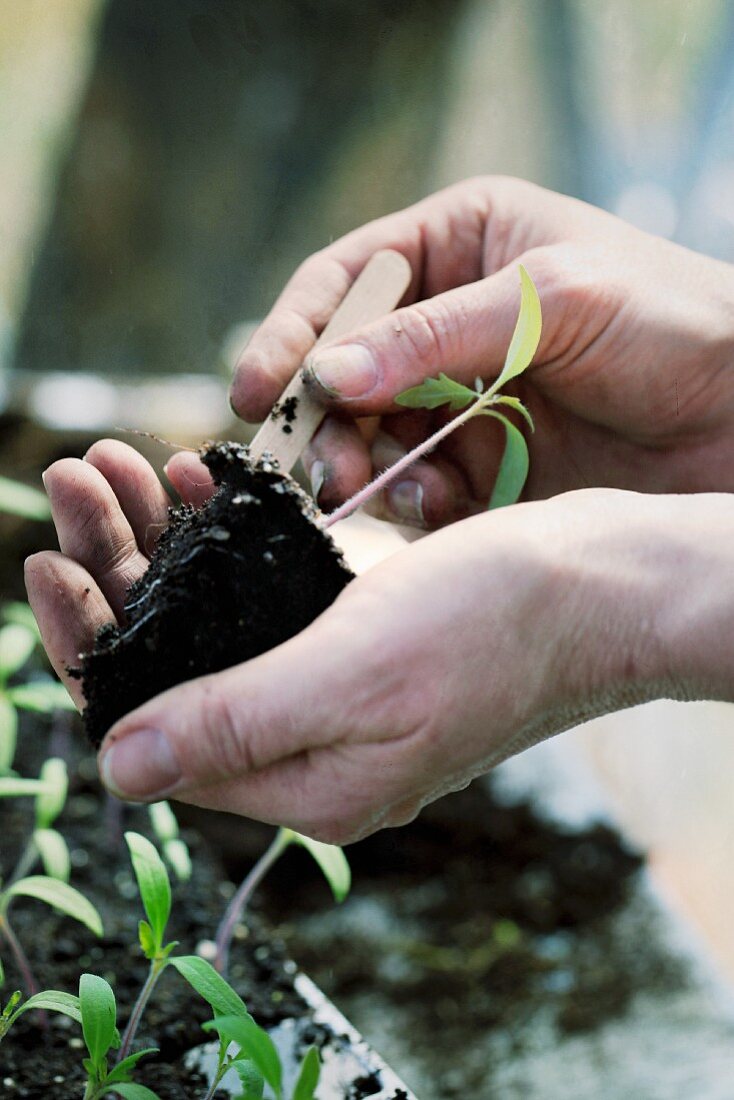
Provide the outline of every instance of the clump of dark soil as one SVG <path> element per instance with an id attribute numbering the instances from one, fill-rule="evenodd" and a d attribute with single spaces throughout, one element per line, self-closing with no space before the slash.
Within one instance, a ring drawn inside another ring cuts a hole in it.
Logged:
<path id="1" fill-rule="evenodd" d="M 170 525 L 161 537 L 147 572 L 129 591 L 122 625 L 106 625 L 98 634 L 93 651 L 83 657 L 80 673 L 87 703 L 85 718 L 87 733 L 96 747 L 115 721 L 156 694 L 179 683 L 254 658 L 303 630 L 332 603 L 353 576 L 330 538 L 315 522 L 317 511 L 310 497 L 289 477 L 279 472 L 275 461 L 266 457 L 253 463 L 245 446 L 219 442 L 206 448 L 201 456 L 219 489 L 200 510 L 185 506 L 172 513 Z"/>

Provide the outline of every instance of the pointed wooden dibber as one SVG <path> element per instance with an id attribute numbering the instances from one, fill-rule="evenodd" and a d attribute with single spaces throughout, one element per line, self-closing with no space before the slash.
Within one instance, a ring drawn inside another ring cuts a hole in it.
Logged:
<path id="1" fill-rule="evenodd" d="M 363 326 L 381 318 L 396 308 L 410 283 L 412 273 L 409 262 L 401 253 L 385 249 L 374 254 L 354 282 L 314 345 L 318 347 L 341 338 Z M 325 409 L 311 394 L 298 370 L 252 441 L 249 452 L 256 460 L 268 451 L 277 459 L 283 472 L 290 471 L 315 432 L 325 414 Z"/>

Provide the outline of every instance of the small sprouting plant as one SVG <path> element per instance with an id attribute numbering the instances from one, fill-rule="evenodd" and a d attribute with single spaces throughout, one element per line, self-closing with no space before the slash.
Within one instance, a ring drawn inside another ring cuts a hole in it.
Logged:
<path id="1" fill-rule="evenodd" d="M 157 1053 L 157 1048 L 148 1048 L 129 1055 L 119 1060 L 110 1069 L 109 1060 L 110 1052 L 120 1047 L 120 1038 L 116 1025 L 117 1009 L 113 990 L 103 978 L 90 974 L 83 974 L 80 980 L 78 1002 L 83 1035 L 88 1055 L 82 1062 L 88 1077 L 83 1100 L 101 1100 L 113 1091 L 126 1100 L 158 1100 L 156 1094 L 145 1086 L 133 1082 L 132 1074 L 138 1062 L 147 1055 Z"/>
<path id="2" fill-rule="evenodd" d="M 185 842 L 179 835 L 179 829 L 177 820 L 167 801 L 163 801 L 149 805 L 149 815 L 154 832 L 161 845 L 162 852 L 165 859 L 174 872 L 179 882 L 186 882 L 190 879 L 192 871 L 190 852 Z"/>
<path id="3" fill-rule="evenodd" d="M 0 626 L 0 776 L 10 774 L 16 747 L 18 723 L 17 711 L 23 709 L 40 713 L 52 713 L 57 710 L 75 710 L 74 705 L 62 684 L 49 678 L 21 684 L 11 684 L 12 679 L 25 667 L 41 640 L 33 614 L 27 604 L 19 603 L 9 603 L 2 610 L 2 618 L 4 625 Z"/>
<path id="4" fill-rule="evenodd" d="M 519 265 L 521 288 L 521 301 L 519 314 L 503 368 L 497 378 L 485 390 L 482 378 L 477 378 L 474 389 L 450 379 L 443 373 L 403 392 L 395 398 L 396 404 L 405 408 L 434 410 L 444 405 L 460 413 L 394 464 L 328 516 L 325 522 L 327 527 L 345 518 L 407 470 L 414 462 L 430 452 L 447 436 L 476 416 L 488 416 L 501 421 L 505 430 L 505 447 L 488 508 L 493 509 L 514 503 L 520 498 L 529 470 L 529 454 L 524 436 L 501 409 L 509 409 L 523 416 L 532 431 L 535 425 L 529 412 L 518 398 L 499 392 L 507 383 L 521 375 L 531 363 L 539 344 L 542 324 L 541 306 L 535 285 L 523 265 Z"/>

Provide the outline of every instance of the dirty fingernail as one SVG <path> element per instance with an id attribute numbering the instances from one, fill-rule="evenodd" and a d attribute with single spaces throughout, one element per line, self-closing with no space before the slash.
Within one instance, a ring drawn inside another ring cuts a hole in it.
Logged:
<path id="1" fill-rule="evenodd" d="M 311 466 L 309 474 L 311 487 L 311 491 L 314 501 L 318 502 L 318 497 L 324 484 L 325 478 L 325 464 L 320 460 L 315 460 Z"/>
<path id="2" fill-rule="evenodd" d="M 414 480 L 406 480 L 400 482 L 387 492 L 390 509 L 398 520 L 410 524 L 424 526 L 425 522 L 423 511 L 423 497 L 424 493 L 422 485 Z"/>
<path id="3" fill-rule="evenodd" d="M 325 350 L 314 355 L 308 363 L 308 372 L 312 379 L 333 397 L 348 398 L 358 398 L 366 395 L 374 389 L 378 380 L 377 366 L 371 353 L 362 345 L 346 345 L 341 347 Z"/>
<path id="4" fill-rule="evenodd" d="M 106 787 L 121 799 L 146 799 L 163 794 L 177 784 L 181 777 L 181 771 L 167 738 L 162 732 L 155 730 L 141 730 L 128 735 L 112 745 L 101 760 L 101 777 Z"/>

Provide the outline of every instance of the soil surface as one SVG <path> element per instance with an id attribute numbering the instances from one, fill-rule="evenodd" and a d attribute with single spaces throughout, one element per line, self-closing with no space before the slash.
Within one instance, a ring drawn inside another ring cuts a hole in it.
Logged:
<path id="1" fill-rule="evenodd" d="M 258 656 L 301 631 L 331 604 L 353 576 L 330 537 L 314 522 L 317 514 L 313 501 L 292 479 L 279 473 L 275 462 L 265 458 L 253 464 L 244 445 L 218 443 L 207 448 L 201 455 L 219 489 L 200 510 L 185 506 L 172 514 L 170 526 L 161 537 L 147 572 L 129 591 L 123 626 L 107 625 L 98 634 L 94 650 L 83 658 L 81 672 L 86 700 L 85 723 L 90 740 L 97 746 L 114 721 L 163 690 L 197 676 L 212 673 Z"/>

